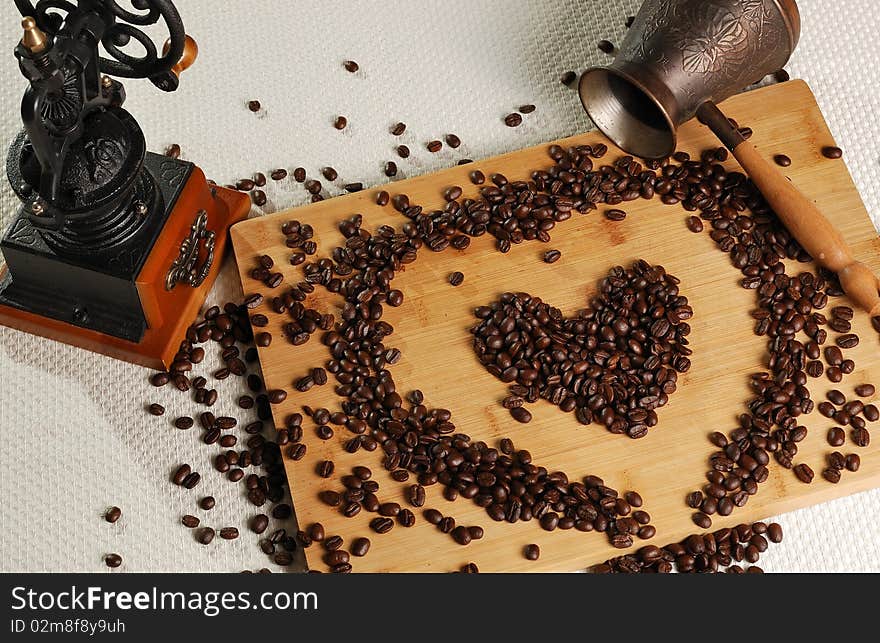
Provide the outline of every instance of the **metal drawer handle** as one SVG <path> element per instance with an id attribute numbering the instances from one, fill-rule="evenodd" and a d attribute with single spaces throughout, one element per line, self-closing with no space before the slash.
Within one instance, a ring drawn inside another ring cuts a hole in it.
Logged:
<path id="1" fill-rule="evenodd" d="M 207 214 L 206 210 L 200 210 L 191 227 L 189 235 L 182 240 L 178 256 L 171 265 L 167 274 L 165 287 L 168 291 L 173 290 L 178 283 L 183 283 L 194 288 L 199 287 L 205 280 L 213 264 L 216 238 L 215 232 L 207 229 Z M 204 247 L 207 253 L 204 261 L 201 266 L 197 266 L 198 258 L 202 247 Z"/>

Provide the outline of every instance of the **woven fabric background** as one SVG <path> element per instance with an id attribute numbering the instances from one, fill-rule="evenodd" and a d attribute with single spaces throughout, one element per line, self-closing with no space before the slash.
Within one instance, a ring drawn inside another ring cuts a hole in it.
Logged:
<path id="1" fill-rule="evenodd" d="M 624 19 L 638 8 L 638 0 L 346 0 L 340 3 L 178 0 L 187 29 L 200 43 L 200 59 L 184 74 L 179 92 L 166 96 L 146 81 L 126 81 L 127 109 L 139 119 L 150 148 L 159 152 L 173 141 L 220 184 L 277 167 L 305 166 L 312 173 L 331 163 L 341 174 L 336 188 L 349 181 L 382 182 L 382 164 L 393 157 L 388 127 L 399 119 L 409 125 L 404 139 L 415 151 L 410 161 L 399 163 L 404 176 L 446 167 L 462 157 L 481 158 L 587 130 L 589 125 L 575 92 L 559 84 L 561 73 L 608 60 L 595 46 L 598 39 L 622 40 Z M 195 410 L 186 396 L 149 387 L 146 370 L 0 327 L 0 568 L 4 571 L 101 571 L 103 554 L 114 551 L 124 556 L 122 571 L 234 571 L 264 567 L 268 562 L 245 524 L 254 512 L 241 490 L 212 471 L 209 453 L 192 432 L 174 430 L 170 419 Z M 875 58 L 880 23 L 873 0 L 800 0 L 804 37 L 789 67 L 792 76 L 807 79 L 815 93 L 875 223 L 880 219 L 880 120 L 880 76 Z M 760 564 L 769 571 L 880 571 L 880 489 L 779 517 L 786 530 L 786 543 L 769 551 Z M 24 84 L 11 53 L 20 35 L 13 3 L 3 0 L 0 17 L 0 139 L 5 147 L 20 126 L 18 108 Z M 213 526 L 238 526 L 243 537 L 203 548 L 179 522 L 183 513 L 194 513 Z M 269 183 L 267 212 L 306 202 L 306 192 L 293 182 Z M 196 493 L 170 484 L 170 474 L 182 460 L 207 473 Z M 464 142 L 460 150 L 429 155 L 422 143 L 454 131 Z M 240 295 L 229 258 L 210 301 Z M 218 411 L 233 413 L 241 384 L 233 378 L 220 382 Z M 515 130 L 505 127 L 501 117 L 525 103 L 535 103 L 539 110 Z M 5 180 L 0 188 L 0 227 L 6 228 L 18 205 Z M 123 507 L 122 521 L 111 526 L 100 518 L 107 505 Z M 210 516 L 195 506 L 198 496 L 209 493 L 218 499 Z M 168 407 L 165 418 L 149 417 L 143 406 L 155 400 Z M 351 125 L 343 134 L 330 127 L 337 113 L 347 115 Z M 351 75 L 340 68 L 346 58 L 360 62 L 361 71 Z M 256 116 L 244 107 L 249 99 L 260 99 L 264 111 Z M 206 374 L 218 366 L 206 359 L 197 372 Z"/>

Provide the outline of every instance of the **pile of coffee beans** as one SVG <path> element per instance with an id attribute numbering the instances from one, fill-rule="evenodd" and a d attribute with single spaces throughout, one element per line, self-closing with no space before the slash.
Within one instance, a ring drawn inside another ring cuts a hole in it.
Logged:
<path id="1" fill-rule="evenodd" d="M 527 421 L 522 404 L 542 398 L 575 415 L 582 424 L 601 423 L 612 433 L 624 433 L 633 438 L 641 438 L 659 421 L 655 409 L 665 405 L 676 388 L 678 374 L 689 371 L 691 349 L 686 345 L 690 327 L 686 321 L 694 315 L 687 299 L 679 293 L 678 280 L 660 267 L 639 259 L 631 268 L 616 267 L 600 282 L 598 293 L 587 308 L 571 318 L 565 318 L 559 309 L 525 293 L 505 293 L 497 302 L 475 309 L 475 316 L 482 321 L 472 328 L 474 349 L 480 361 L 490 373 L 504 382 L 511 383 L 510 394 L 503 402 L 516 420 Z"/>
<path id="2" fill-rule="evenodd" d="M 756 522 L 750 525 L 741 524 L 731 529 L 725 528 L 712 533 L 692 535 L 681 541 L 661 548 L 654 545 L 644 546 L 634 553 L 611 559 L 590 569 L 595 573 L 670 573 L 674 571 L 681 573 L 763 573 L 762 569 L 756 565 L 761 556 L 768 548 L 770 543 L 777 544 L 783 540 L 783 528 L 777 523 Z M 745 568 L 739 563 L 747 562 L 750 566 Z"/>

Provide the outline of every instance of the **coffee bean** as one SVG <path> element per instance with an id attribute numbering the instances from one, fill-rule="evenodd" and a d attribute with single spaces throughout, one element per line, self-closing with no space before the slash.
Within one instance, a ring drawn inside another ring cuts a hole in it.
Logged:
<path id="1" fill-rule="evenodd" d="M 387 177 L 391 178 L 397 176 L 398 172 L 398 168 L 397 164 L 393 161 L 387 161 L 384 168 L 384 172 Z"/>
<path id="2" fill-rule="evenodd" d="M 869 446 L 870 442 L 870 434 L 868 430 L 864 428 L 853 428 L 850 434 L 851 439 L 857 446 L 861 447 L 865 447 Z"/>
<path id="3" fill-rule="evenodd" d="M 455 149 L 459 148 L 461 144 L 461 140 L 457 135 L 453 134 L 447 134 L 445 137 L 445 141 L 450 148 Z"/>
<path id="4" fill-rule="evenodd" d="M 348 122 L 346 117 L 340 115 L 335 119 L 334 123 L 334 127 L 338 130 L 344 130 L 347 126 Z"/>
<path id="5" fill-rule="evenodd" d="M 874 422 L 880 419 L 880 411 L 874 404 L 869 404 L 864 406 L 863 413 L 865 419 L 871 422 Z"/>
<path id="6" fill-rule="evenodd" d="M 688 228 L 691 232 L 697 233 L 702 232 L 704 228 L 702 220 L 698 217 L 694 216 L 691 216 L 686 219 L 686 224 Z"/>
<path id="7" fill-rule="evenodd" d="M 782 167 L 789 167 L 792 162 L 790 158 L 784 154 L 778 154 L 773 157 L 776 164 Z"/>
<path id="8" fill-rule="evenodd" d="M 615 49 L 614 44 L 607 40 L 600 40 L 598 43 L 598 49 L 602 52 L 606 54 L 612 54 Z"/>
<path id="9" fill-rule="evenodd" d="M 609 220 L 618 222 L 624 220 L 627 216 L 625 211 L 617 209 L 610 209 L 605 212 L 605 217 Z"/>
<path id="10" fill-rule="evenodd" d="M 247 104 L 248 109 L 252 112 L 256 112 L 260 111 L 261 107 L 260 101 L 256 100 L 250 100 Z"/>
<path id="11" fill-rule="evenodd" d="M 112 568 L 116 568 L 120 567 L 123 561 L 122 557 L 120 555 L 113 553 L 105 555 L 104 559 L 106 566 Z"/>
<path id="12" fill-rule="evenodd" d="M 407 508 L 403 508 L 397 515 L 397 519 L 399 523 L 402 526 L 406 528 L 412 527 L 415 523 L 415 516 L 412 511 Z"/>
<path id="13" fill-rule="evenodd" d="M 239 532 L 237 528 L 233 527 L 224 527 L 219 532 L 222 539 L 228 540 L 233 540 L 239 537 Z"/>
<path id="14" fill-rule="evenodd" d="M 165 156 L 170 158 L 175 159 L 179 158 L 181 153 L 181 148 L 179 144 L 173 143 L 166 148 L 164 154 Z"/>
<path id="15" fill-rule="evenodd" d="M 871 384 L 862 384 L 855 387 L 854 391 L 859 397 L 866 398 L 873 397 L 875 393 L 875 386 Z"/>
<path id="16" fill-rule="evenodd" d="M 240 191 L 250 191 L 254 189 L 256 184 L 252 179 L 240 179 L 235 185 L 236 189 Z"/>
<path id="17" fill-rule="evenodd" d="M 522 124 L 522 116 L 518 113 L 515 112 L 508 115 L 504 118 L 505 125 L 512 128 L 517 127 Z"/>
<path id="18" fill-rule="evenodd" d="M 166 373 L 162 372 L 158 372 L 151 376 L 150 381 L 151 385 L 158 387 L 162 387 L 170 381 L 170 376 Z"/>
<path id="19" fill-rule="evenodd" d="M 352 60 L 348 60 L 343 63 L 344 69 L 350 73 L 356 73 L 359 69 L 358 63 Z"/>
<path id="20" fill-rule="evenodd" d="M 253 517 L 250 522 L 250 530 L 257 534 L 263 534 L 267 528 L 269 524 L 269 520 L 267 515 L 261 513 Z"/>
<path id="21" fill-rule="evenodd" d="M 399 136 L 403 134 L 406 130 L 406 124 L 402 122 L 399 122 L 390 129 L 390 133 L 395 136 Z"/>
<path id="22" fill-rule="evenodd" d="M 106 511 L 104 517 L 107 522 L 111 524 L 117 522 L 122 515 L 122 511 L 118 506 L 113 506 Z"/>
<path id="23" fill-rule="evenodd" d="M 454 541 L 458 544 L 464 546 L 468 545 L 472 540 L 471 536 L 467 528 L 463 526 L 457 526 L 452 530 L 451 535 Z"/>
<path id="24" fill-rule="evenodd" d="M 271 345 L 272 339 L 272 334 L 268 332 L 259 332 L 254 337 L 256 345 L 260 347 L 267 347 Z"/>
<path id="25" fill-rule="evenodd" d="M 838 159 L 842 157 L 843 153 L 840 147 L 832 146 L 827 146 L 822 148 L 822 153 L 826 158 L 831 159 Z"/>
<path id="26" fill-rule="evenodd" d="M 536 544 L 528 544 L 524 549 L 524 555 L 527 560 L 534 561 L 538 560 L 540 556 L 540 547 Z"/>
<path id="27" fill-rule="evenodd" d="M 383 190 L 378 193 L 376 200 L 377 205 L 384 207 L 388 204 L 390 200 L 390 196 L 388 192 Z"/>
<path id="28" fill-rule="evenodd" d="M 377 517 L 370 521 L 369 525 L 372 530 L 379 534 L 385 534 L 393 528 L 394 522 L 390 518 L 384 517 Z"/>
<path id="29" fill-rule="evenodd" d="M 351 548 L 351 555 L 358 557 L 363 557 L 368 553 L 371 543 L 369 539 L 365 537 L 358 537 L 352 543 Z"/>
<path id="30" fill-rule="evenodd" d="M 450 274 L 448 278 L 449 283 L 455 287 L 459 286 L 463 283 L 464 279 L 464 274 L 456 271 Z"/>
<path id="31" fill-rule="evenodd" d="M 401 145 L 396 148 L 396 151 L 399 157 L 404 159 L 409 158 L 411 152 L 409 148 L 405 145 Z"/>
<path id="32" fill-rule="evenodd" d="M 261 207 L 266 204 L 267 200 L 266 194 L 260 189 L 256 189 L 251 193 L 252 201 L 257 207 Z"/>
<path id="33" fill-rule="evenodd" d="M 156 416 L 162 416 L 165 412 L 165 407 L 157 403 L 152 403 L 148 408 L 149 414 Z"/>
<path id="34" fill-rule="evenodd" d="M 561 251 L 553 249 L 548 251 L 544 253 L 543 259 L 545 263 L 551 264 L 557 262 L 561 257 Z"/>
<path id="35" fill-rule="evenodd" d="M 566 71 L 561 78 L 562 84 L 569 86 L 573 84 L 577 78 L 577 74 L 572 71 Z"/>
<path id="36" fill-rule="evenodd" d="M 197 536 L 198 542 L 204 545 L 210 544 L 213 540 L 215 536 L 215 530 L 209 527 L 206 527 L 201 529 Z"/>
<path id="37" fill-rule="evenodd" d="M 268 392 L 268 399 L 271 404 L 279 404 L 283 402 L 287 397 L 287 392 L 281 389 L 274 389 Z"/>
<path id="38" fill-rule="evenodd" d="M 294 169 L 293 176 L 295 178 L 293 179 L 299 183 L 303 183 L 306 179 L 307 174 L 305 168 L 299 167 Z"/>
<path id="39" fill-rule="evenodd" d="M 793 470 L 795 474 L 800 481 L 808 484 L 811 483 L 814 477 L 814 474 L 811 468 L 805 463 L 802 463 L 795 466 Z"/>
<path id="40" fill-rule="evenodd" d="M 199 518 L 191 515 L 184 515 L 181 520 L 182 524 L 188 528 L 193 529 L 199 526 L 200 522 Z"/>
<path id="41" fill-rule="evenodd" d="M 841 479 L 841 475 L 839 470 L 834 468 L 827 468 L 823 470 L 822 475 L 825 480 L 833 484 L 837 484 Z"/>
<path id="42" fill-rule="evenodd" d="M 436 153 L 440 151 L 443 146 L 442 142 L 438 140 L 430 141 L 426 146 L 427 150 L 432 153 Z"/>
<path id="43" fill-rule="evenodd" d="M 845 440 L 845 433 L 843 429 L 839 427 L 832 427 L 828 432 L 827 436 L 827 440 L 830 445 L 834 447 L 838 447 L 844 444 Z"/>
<path id="44" fill-rule="evenodd" d="M 703 512 L 695 512 L 692 518 L 694 523 L 699 527 L 703 529 L 708 529 L 712 524 L 711 518 Z"/>
<path id="45" fill-rule="evenodd" d="M 206 496 L 200 500 L 199 505 L 201 509 L 205 510 L 209 510 L 213 509 L 216 504 L 215 498 L 212 496 Z"/>
<path id="46" fill-rule="evenodd" d="M 476 185 L 481 185 L 485 183 L 486 179 L 484 173 L 478 170 L 474 170 L 474 171 L 470 173 L 470 178 L 472 183 Z"/>
<path id="47" fill-rule="evenodd" d="M 184 481 L 191 473 L 191 469 L 190 465 L 186 464 L 182 464 L 175 472 L 172 479 L 175 485 L 182 485 Z"/>
<path id="48" fill-rule="evenodd" d="M 338 173 L 334 168 L 330 167 L 324 167 L 322 170 L 322 174 L 326 180 L 331 181 L 335 181 L 338 177 Z"/>
<path id="49" fill-rule="evenodd" d="M 855 472 L 859 470 L 860 466 L 860 457 L 856 454 L 848 454 L 845 459 L 845 468 L 851 472 Z"/>
<path id="50" fill-rule="evenodd" d="M 183 416 L 176 419 L 174 423 L 176 428 L 180 429 L 185 430 L 192 428 L 194 424 L 193 418 L 188 416 Z"/>
<path id="51" fill-rule="evenodd" d="M 523 423 L 529 423 L 532 419 L 532 414 L 524 407 L 518 407 L 514 408 L 511 408 L 510 411 L 511 416 L 518 422 Z"/>

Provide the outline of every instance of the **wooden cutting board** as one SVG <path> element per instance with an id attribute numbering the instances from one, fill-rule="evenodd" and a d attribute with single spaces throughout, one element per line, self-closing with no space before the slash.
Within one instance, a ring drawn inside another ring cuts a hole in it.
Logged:
<path id="1" fill-rule="evenodd" d="M 449 408 L 458 430 L 493 445 L 505 436 L 532 453 L 534 463 L 578 477 L 597 474 L 618 491 L 638 490 L 658 531 L 652 544 L 665 545 L 698 531 L 683 500 L 686 493 L 702 486 L 712 445 L 705 438 L 710 431 L 730 431 L 749 398 L 748 374 L 762 370 L 766 357 L 765 340 L 753 335 L 754 293 L 738 286 L 741 275 L 707 235 L 688 232 L 683 208 L 639 200 L 622 206 L 629 214 L 624 222 L 612 223 L 597 213 L 574 216 L 554 229 L 551 244 L 523 243 L 505 255 L 496 251 L 490 235 L 475 240 L 466 251 L 425 252 L 394 280 L 407 297 L 400 308 L 385 307 L 385 318 L 396 330 L 386 345 L 399 347 L 404 357 L 392 369 L 399 393 L 421 388 L 429 406 Z M 596 425 L 584 426 L 544 400 L 530 406 L 535 419 L 528 425 L 515 423 L 499 403 L 507 387 L 484 370 L 472 352 L 473 309 L 508 291 L 528 291 L 570 314 L 585 306 L 588 296 L 611 267 L 629 264 L 638 257 L 662 266 L 681 279 L 681 291 L 693 305 L 692 367 L 667 405 L 658 411 L 660 423 L 641 441 L 610 433 Z M 349 520 L 317 500 L 321 489 L 342 489 L 338 479 L 356 465 L 369 465 L 380 484 L 379 499 L 407 505 L 402 492 L 410 483 L 395 483 L 381 465 L 381 452 L 349 454 L 342 450 L 346 430 L 325 443 L 315 437 L 313 423 L 306 417 L 304 437 L 309 452 L 300 462 L 285 461 L 300 526 L 320 521 L 328 534 L 340 534 L 348 547 L 354 538 L 367 535 L 373 544 L 367 557 L 351 559 L 355 571 L 453 571 L 472 561 L 483 571 L 574 571 L 618 554 L 603 534 L 541 529 L 536 521 L 498 524 L 470 500 L 445 501 L 439 485 L 428 488 L 428 506 L 454 517 L 458 524 L 483 526 L 486 537 L 463 548 L 425 521 L 417 508 L 417 524 L 409 530 L 398 525 L 386 536 L 370 532 L 367 511 Z M 723 104 L 727 115 L 754 129 L 753 141 L 767 157 L 784 152 L 794 161 L 785 172 L 842 232 L 858 259 L 880 269 L 880 242 L 843 161 L 822 158 L 821 147 L 835 144 L 808 86 L 794 80 L 733 98 Z M 313 225 L 320 256 L 343 242 L 336 224 L 355 213 L 363 214 L 366 227 L 401 226 L 406 219 L 391 208 L 374 205 L 378 188 L 237 224 L 231 233 L 245 294 L 271 291 L 248 276 L 259 255 L 270 254 L 290 284 L 302 280 L 301 268 L 290 267 L 280 224 L 293 218 Z M 860 453 L 863 467 L 834 486 L 821 478 L 830 422 L 815 412 L 803 420 L 810 430 L 796 461 L 808 463 L 818 474 L 812 485 L 803 484 L 771 459 L 771 476 L 746 506 L 727 518 L 715 517 L 713 529 L 763 518 L 880 485 L 880 431 L 869 448 L 859 449 L 849 442 L 840 450 Z M 281 337 L 282 316 L 270 315 L 274 344 L 259 351 L 267 387 L 291 391 L 286 401 L 274 409 L 278 423 L 303 406 L 340 408 L 331 383 L 300 394 L 290 386 L 311 367 L 325 364 L 329 356 L 316 335 L 305 346 L 293 347 Z M 384 186 L 393 194 L 404 193 L 427 209 L 442 206 L 442 194 L 448 186 L 461 185 L 467 197 L 478 195 L 467 174 L 477 168 L 488 176 L 499 171 L 512 180 L 527 178 L 532 170 L 551 166 L 544 145 Z M 838 388 L 851 397 L 854 386 L 868 381 L 880 385 L 878 338 L 865 314 L 858 314 L 853 326 L 863 342 L 847 354 L 857 362 L 857 370 L 836 387 L 823 378 L 809 382 L 814 401 L 821 401 L 829 388 Z M 704 127 L 693 121 L 680 130 L 680 148 L 693 154 L 718 143 Z M 337 312 L 340 301 L 319 288 L 307 302 L 318 310 Z M 336 462 L 336 476 L 327 481 L 314 474 L 316 463 L 326 458 Z M 602 135 L 593 132 L 556 142 L 563 146 L 604 142 Z M 309 566 L 324 570 L 321 546 L 306 549 Z M 521 555 L 524 545 L 539 543 L 541 559 L 531 563 Z M 563 258 L 553 266 L 542 262 L 542 254 L 549 248 L 560 249 Z M 446 280 L 453 270 L 465 273 L 464 284 L 454 289 Z M 621 154 L 612 148 L 607 160 Z"/>

